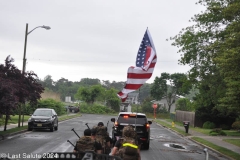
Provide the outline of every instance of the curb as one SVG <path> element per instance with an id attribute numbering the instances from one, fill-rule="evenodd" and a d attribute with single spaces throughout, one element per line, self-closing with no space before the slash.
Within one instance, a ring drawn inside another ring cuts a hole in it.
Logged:
<path id="1" fill-rule="evenodd" d="M 7 137 L 12 136 L 23 133 L 29 131 L 26 129 L 22 130 L 17 132 L 11 133 L 5 135 L 1 135 L 1 137 L 0 141 L 5 140 Z"/>
<path id="2" fill-rule="evenodd" d="M 221 153 L 218 151 L 214 149 L 199 142 L 192 139 L 193 138 L 187 138 L 190 140 L 202 146 L 203 147 L 204 147 L 222 156 L 223 157 L 227 158 L 231 160 L 235 160 L 234 159 L 228 156 L 223 154 L 224 153 Z M 227 149 L 227 148 L 226 147 L 226 149 Z"/>
<path id="3" fill-rule="evenodd" d="M 5 140 L 7 137 L 12 136 L 23 133 L 28 132 L 28 131 L 29 130 L 25 129 L 17 132 L 11 133 L 4 135 L 0 135 L 0 141 Z M 77 117 L 72 118 L 59 121 L 60 122 L 66 121 L 72 119 L 77 118 L 79 117 Z M 82 114 L 78 116 L 81 117 L 82 115 Z M 26 126 L 26 125 L 25 124 L 25 126 Z"/>
<path id="4" fill-rule="evenodd" d="M 157 123 L 157 122 L 154 121 L 156 124 L 168 129 L 176 133 L 182 137 L 184 137 L 191 141 L 200 145 L 203 147 L 204 147 L 212 151 L 213 152 L 214 152 L 222 156 L 223 157 L 227 158 L 231 160 L 235 160 L 234 159 L 226 155 L 223 155 L 225 154 L 218 152 L 220 151 L 214 150 L 214 149 L 199 142 L 192 139 L 191 137 L 185 136 L 181 134 L 174 130 L 172 130 L 172 129 L 165 126 Z M 197 137 L 199 136 L 195 136 L 193 137 Z"/>

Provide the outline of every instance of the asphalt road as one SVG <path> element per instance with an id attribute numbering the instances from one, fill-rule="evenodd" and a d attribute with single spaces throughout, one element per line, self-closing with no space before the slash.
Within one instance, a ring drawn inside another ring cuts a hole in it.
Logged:
<path id="1" fill-rule="evenodd" d="M 88 123 L 89 127 L 93 127 L 95 125 L 100 121 L 106 125 L 109 120 L 108 128 L 111 137 L 112 126 L 113 124 L 110 119 L 116 116 L 100 115 L 84 114 L 82 117 L 76 118 L 59 123 L 59 127 L 58 131 L 51 132 L 47 130 L 36 130 L 17 135 L 10 137 L 6 140 L 0 141 L 0 157 L 6 155 L 10 158 L 15 159 L 37 159 L 44 154 L 51 152 L 72 152 L 73 146 L 66 140 L 68 140 L 75 144 L 78 138 L 72 130 L 73 129 L 81 136 L 83 135 L 83 131 L 88 127 L 84 124 Z M 141 150 L 141 154 L 142 160 L 206 160 L 206 155 L 203 147 L 169 130 L 158 125 L 154 122 L 151 126 L 151 139 L 150 146 L 149 150 Z M 225 160 L 227 158 L 221 157 L 217 154 L 213 152 L 209 151 L 209 160 Z"/>

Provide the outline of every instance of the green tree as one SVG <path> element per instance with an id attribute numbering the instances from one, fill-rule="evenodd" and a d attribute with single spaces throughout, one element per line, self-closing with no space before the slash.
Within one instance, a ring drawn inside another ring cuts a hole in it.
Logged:
<path id="1" fill-rule="evenodd" d="M 141 106 L 143 107 L 141 107 L 142 111 L 142 112 L 147 113 L 153 113 L 153 109 L 151 99 L 152 101 L 152 97 L 148 97 L 146 98 L 145 98 Z"/>
<path id="2" fill-rule="evenodd" d="M 44 89 L 40 83 L 38 83 L 38 79 L 37 75 L 33 72 L 29 72 L 21 73 L 21 72 L 16 66 L 12 64 L 15 60 L 9 56 L 5 59 L 5 65 L 0 65 L 0 97 L 0 114 L 5 114 L 6 116 L 4 131 L 6 131 L 6 127 L 8 119 L 7 118 L 11 114 L 18 109 L 19 113 L 19 117 L 18 126 L 19 128 L 20 126 L 22 111 L 22 105 L 28 102 L 31 104 L 36 104 L 42 93 Z"/>
<path id="3" fill-rule="evenodd" d="M 64 101 L 66 96 L 71 96 L 71 92 L 70 94 L 69 89 L 71 87 L 73 82 L 69 81 L 67 80 L 69 79 L 62 78 L 60 79 L 59 80 L 55 82 L 55 90 L 56 92 L 61 94 L 61 100 Z"/>
<path id="4" fill-rule="evenodd" d="M 106 100 L 105 98 L 106 102 L 106 105 L 114 110 L 114 111 L 119 112 L 120 108 L 120 104 L 121 102 L 117 95 L 118 92 L 119 91 L 113 88 L 108 89 L 110 90 L 106 90 L 106 95 L 105 93 L 106 97 L 105 96 Z"/>
<path id="5" fill-rule="evenodd" d="M 116 89 L 120 91 L 121 90 L 122 90 L 125 84 L 125 82 L 119 82 L 113 81 L 110 86 L 111 87 Z"/>
<path id="6" fill-rule="evenodd" d="M 46 75 L 48 76 L 45 76 L 43 81 L 40 81 L 40 82 L 44 88 L 47 88 L 53 91 L 55 90 L 55 85 L 54 87 L 55 82 L 53 80 L 51 75 Z"/>
<path id="7" fill-rule="evenodd" d="M 181 98 L 177 100 L 176 103 L 176 110 L 187 111 L 194 111 L 194 109 L 193 105 L 189 99 L 187 98 Z"/>
<path id="8" fill-rule="evenodd" d="M 84 78 L 82 78 L 80 82 L 81 85 L 84 86 L 89 86 L 101 84 L 101 81 L 98 79 Z"/>
<path id="9" fill-rule="evenodd" d="M 184 29 L 177 35 L 170 39 L 174 40 L 173 45 L 178 47 L 181 54 L 180 64 L 186 65 L 186 64 L 190 65 L 189 77 L 192 83 L 194 83 L 199 90 L 199 94 L 195 98 L 197 106 L 196 111 L 204 117 L 209 117 L 211 118 L 215 116 L 216 120 L 220 120 L 224 114 L 230 115 L 234 115 L 234 112 L 240 114 L 240 99 L 239 101 L 240 89 L 239 64 L 239 43 L 240 37 L 239 32 L 240 24 L 239 19 L 240 5 L 240 1 L 216 0 L 202 0 L 197 3 L 206 6 L 206 10 L 199 14 L 197 14 L 190 20 L 195 23 L 191 26 Z"/>
<path id="10" fill-rule="evenodd" d="M 170 112 L 172 104 L 174 104 L 176 99 L 176 95 L 183 95 L 189 93 L 189 91 L 191 88 L 191 84 L 188 82 L 187 77 L 185 74 L 179 73 L 171 74 L 167 73 L 163 73 L 162 72 L 161 77 L 156 77 L 153 84 L 151 88 L 151 96 L 157 100 L 162 100 L 160 99 L 165 98 L 167 102 L 168 106 L 168 112 Z"/>
<path id="11" fill-rule="evenodd" d="M 239 1 L 218 0 L 202 0 L 197 3 L 207 6 L 205 11 L 191 18 L 194 23 L 193 25 L 182 30 L 179 34 L 172 38 L 174 42 L 171 44 L 180 48 L 178 52 L 183 53 L 179 62 L 184 65 L 187 64 L 191 66 L 189 73 L 189 77 L 192 83 L 195 83 L 199 90 L 199 94 L 195 98 L 196 112 L 202 119 L 207 118 L 204 121 L 215 118 L 212 122 L 216 121 L 221 122 L 222 118 L 227 116 L 230 118 L 237 117 L 240 112 L 240 99 L 239 101 L 240 94 L 239 59 L 240 61 L 239 48 L 240 37 L 239 33 L 240 23 L 239 19 L 240 3 Z"/>
<path id="12" fill-rule="evenodd" d="M 89 87 L 85 87 L 81 86 L 81 88 L 80 86 L 76 94 L 75 95 L 75 99 L 85 101 L 86 103 L 90 103 L 91 101 L 91 92 Z"/>
<path id="13" fill-rule="evenodd" d="M 89 103 L 93 104 L 96 100 L 97 98 L 102 97 L 101 94 L 103 94 L 104 90 L 104 88 L 100 85 L 94 85 L 90 87 L 84 87 L 82 86 L 80 87 L 75 95 L 75 97 L 76 99 L 86 101 L 84 102 Z"/>
<path id="14" fill-rule="evenodd" d="M 121 111 L 120 110 L 120 99 L 117 97 L 113 97 L 109 99 L 108 98 L 107 105 L 108 106 L 110 106 L 110 108 L 117 112 Z"/>
<path id="15" fill-rule="evenodd" d="M 90 87 L 91 97 L 90 95 L 91 99 L 91 103 L 94 103 L 99 97 L 101 101 L 103 96 L 100 96 L 104 94 L 104 88 L 100 85 L 94 85 Z"/>
<path id="16" fill-rule="evenodd" d="M 102 83 L 103 87 L 107 88 L 111 88 L 111 84 L 109 80 L 102 80 Z"/>
<path id="17" fill-rule="evenodd" d="M 223 1 L 226 3 L 218 3 L 214 8 L 214 12 L 220 14 L 218 23 L 222 23 L 225 27 L 221 34 L 222 34 L 221 40 L 218 43 L 218 56 L 213 59 L 216 64 L 219 68 L 221 74 L 227 87 L 225 96 L 220 99 L 220 107 L 224 110 L 228 110 L 228 114 L 234 112 L 240 115 L 240 76 L 239 78 L 240 72 L 240 63 L 239 65 L 240 57 L 240 33 L 239 35 L 240 29 L 240 22 L 239 18 L 240 12 L 240 1 Z"/>
<path id="18" fill-rule="evenodd" d="M 34 107 L 37 108 L 50 108 L 55 110 L 58 115 L 61 115 L 65 113 L 65 111 L 64 104 L 61 102 L 57 101 L 53 99 L 46 99 L 44 100 L 39 100 L 36 106 Z"/>
<path id="19" fill-rule="evenodd" d="M 144 99 L 148 97 L 149 97 L 151 90 L 151 88 L 152 84 L 144 83 L 139 90 L 139 102 L 143 102 Z"/>

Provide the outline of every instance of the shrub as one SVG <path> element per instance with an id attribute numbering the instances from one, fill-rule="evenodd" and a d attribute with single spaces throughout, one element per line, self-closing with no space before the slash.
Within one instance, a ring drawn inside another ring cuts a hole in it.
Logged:
<path id="1" fill-rule="evenodd" d="M 210 131 L 209 134 L 211 136 L 217 136 L 218 134 L 219 133 L 215 132 Z"/>
<path id="2" fill-rule="evenodd" d="M 230 130 L 231 128 L 231 127 L 225 124 L 221 124 L 220 127 L 221 128 L 223 129 L 221 130 Z"/>
<path id="3" fill-rule="evenodd" d="M 236 121 L 232 124 L 232 128 L 238 130 L 240 130 L 240 121 Z"/>
<path id="4" fill-rule="evenodd" d="M 55 99 L 52 99 L 48 98 L 50 99 L 39 100 L 37 104 L 37 108 L 50 108 L 55 110 L 58 115 L 62 115 L 62 114 L 66 113 L 64 106 L 64 104 L 62 102 L 54 100 Z"/>
<path id="5" fill-rule="evenodd" d="M 226 136 L 227 135 L 224 131 L 220 131 L 219 134 L 219 135 Z"/>
<path id="6" fill-rule="evenodd" d="M 114 110 L 110 109 L 111 108 L 98 104 L 94 104 L 90 105 L 86 103 L 82 103 L 80 106 L 80 112 L 83 113 L 99 114 L 114 113 Z"/>
<path id="7" fill-rule="evenodd" d="M 222 130 L 221 128 L 216 128 L 212 130 L 209 132 L 209 135 L 214 136 L 220 135 L 224 136 L 228 135 L 223 131 Z"/>
<path id="8" fill-rule="evenodd" d="M 203 124 L 203 128 L 206 129 L 211 129 L 215 128 L 215 124 L 213 122 L 207 121 Z"/>

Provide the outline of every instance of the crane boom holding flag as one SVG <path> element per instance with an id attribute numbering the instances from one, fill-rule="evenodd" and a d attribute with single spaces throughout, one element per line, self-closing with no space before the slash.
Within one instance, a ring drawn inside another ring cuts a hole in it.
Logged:
<path id="1" fill-rule="evenodd" d="M 136 62 L 136 66 L 132 66 L 128 68 L 127 76 L 127 80 L 125 85 L 123 89 L 117 94 L 120 99 L 121 97 L 122 102 L 124 102 L 126 100 L 129 93 L 134 91 L 140 88 L 147 80 L 151 78 L 155 66 L 157 61 L 157 57 L 156 52 L 150 33 L 147 28 L 139 48 L 137 55 Z"/>

